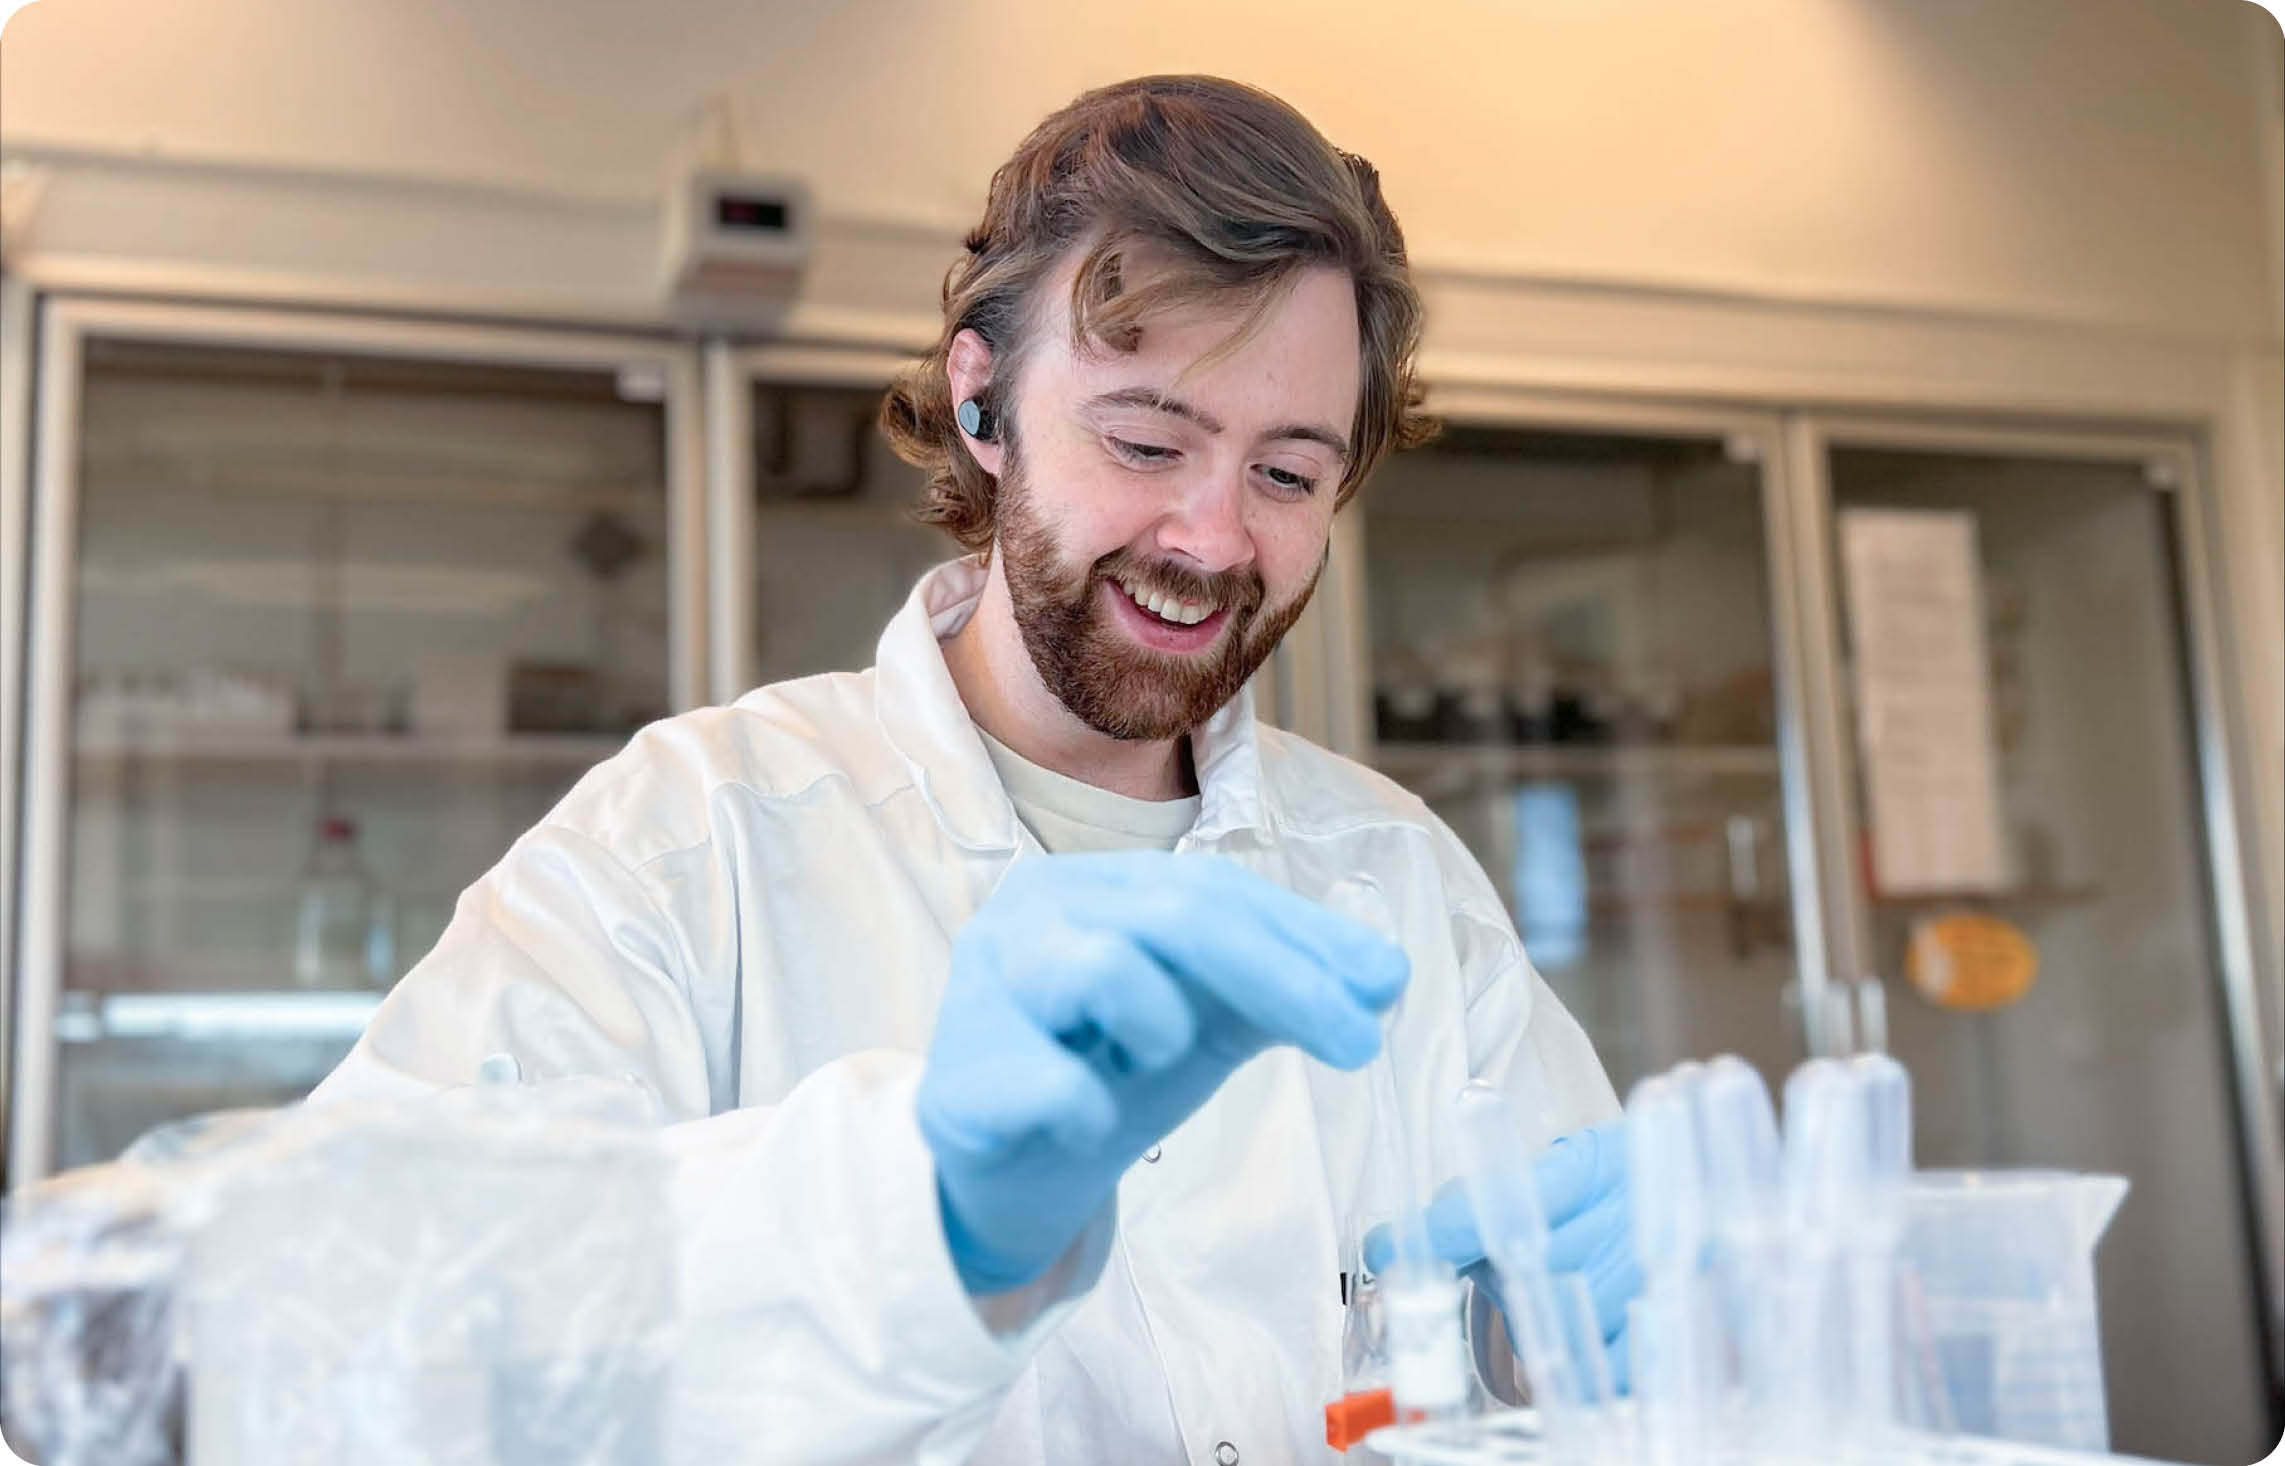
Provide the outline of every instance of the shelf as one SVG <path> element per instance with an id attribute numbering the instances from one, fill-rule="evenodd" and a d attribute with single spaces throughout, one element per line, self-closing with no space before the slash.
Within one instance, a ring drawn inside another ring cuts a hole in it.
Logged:
<path id="1" fill-rule="evenodd" d="M 275 991 L 97 993 L 82 991 L 67 992 L 55 1025 L 58 1040 L 67 1043 L 87 1043 L 116 1038 L 167 1038 L 189 1040 L 259 1040 L 354 1039 L 361 1034 L 384 995 L 378 991 Z"/>
<path id="2" fill-rule="evenodd" d="M 451 765 L 504 768 L 574 769 L 586 768 L 618 752 L 627 740 L 610 734 L 509 734 L 496 737 L 451 738 L 382 734 L 254 734 L 188 734 L 127 739 L 83 738 L 74 746 L 75 757 L 82 766 L 143 762 L 230 765 Z"/>
<path id="3" fill-rule="evenodd" d="M 1777 776 L 1781 768 L 1776 748 L 1762 745 L 1671 745 L 1487 744 L 1407 742 L 1378 744 L 1372 761 L 1375 767 L 1402 782 L 1418 778 L 1510 780 L 1534 778 L 1611 778 L 1635 776 Z"/>

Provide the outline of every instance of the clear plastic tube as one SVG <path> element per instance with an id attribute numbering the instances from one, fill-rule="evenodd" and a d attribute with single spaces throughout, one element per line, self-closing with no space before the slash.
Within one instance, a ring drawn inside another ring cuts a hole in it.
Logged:
<path id="1" fill-rule="evenodd" d="M 1849 1061 L 1849 1076 L 1861 1107 L 1864 1149 L 1861 1198 L 1846 1246 L 1849 1273 L 1853 1377 L 1850 1410 L 1860 1435 L 1876 1440 L 1888 1434 L 1899 1421 L 1896 1294 L 1896 1266 L 1905 1226 L 1905 1204 L 1911 1169 L 1910 1082 L 1903 1065 L 1882 1053 L 1864 1053 Z"/>
<path id="2" fill-rule="evenodd" d="M 1382 1020 L 1383 1048 L 1369 1067 L 1376 1135 L 1375 1165 L 1398 1180 L 1393 1196 L 1398 1212 L 1391 1220 L 1391 1237 L 1398 1262 L 1424 1266 L 1434 1259 L 1427 1232 L 1425 1180 L 1414 1166 L 1394 1051 L 1394 1036 L 1405 1004 L 1401 995 Z M 1396 943 L 1400 938 L 1383 892 L 1369 876 L 1347 876 L 1330 888 L 1324 903 L 1328 908 Z"/>
<path id="3" fill-rule="evenodd" d="M 1415 1168 L 1394 1050 L 1404 1000 L 1400 997 L 1383 1020 L 1383 1049 L 1370 1067 L 1378 1165 L 1398 1179 L 1393 1195 L 1397 1210 L 1389 1225 L 1394 1258 L 1376 1280 L 1386 1318 L 1391 1390 L 1400 1419 L 1433 1419 L 1464 1414 L 1468 1398 L 1468 1372 L 1460 1319 L 1458 1284 L 1451 1268 L 1436 1257 L 1428 1230 L 1428 1178 Z M 1326 896 L 1326 906 L 1395 943 L 1401 940 L 1385 895 L 1368 876 L 1350 876 L 1336 883 Z"/>
<path id="4" fill-rule="evenodd" d="M 1717 1328 L 1730 1341 L 1726 1374 L 1717 1377 L 1718 1437 L 1741 1442 L 1761 1437 L 1765 1423 L 1781 1404 L 1779 1371 L 1784 1345 L 1784 1319 L 1776 1289 L 1783 1256 L 1778 1228 L 1778 1195 L 1781 1155 L 1776 1117 L 1767 1087 L 1754 1067 L 1732 1054 L 1709 1061 L 1694 1100 L 1704 1152 L 1708 1226 L 1712 1250 L 1709 1271 Z"/>
<path id="5" fill-rule="evenodd" d="M 1703 1082 L 1704 1067 L 1693 1063 L 1638 1083 L 1627 1102 L 1628 1170 L 1635 1251 L 1645 1284 L 1633 1318 L 1639 1368 L 1634 1379 L 1646 1459 L 1658 1466 L 1677 1466 L 1694 1458 L 1711 1432 L 1714 1360 L 1709 1333 L 1711 1318 L 1703 1268 L 1709 1235 L 1707 1194 L 1694 1107 Z"/>
<path id="6" fill-rule="evenodd" d="M 1579 1466 L 1596 1458 L 1598 1430 L 1592 1409 L 1610 1397 L 1607 1375 L 1588 1376 L 1589 1363 L 1603 1365 L 1600 1332 L 1582 1279 L 1575 1275 L 1554 1279 L 1547 1268 L 1548 1229 L 1532 1171 L 1532 1150 L 1517 1125 L 1513 1110 L 1497 1089 L 1478 1081 L 1467 1086 L 1454 1104 L 1454 1122 L 1463 1178 L 1484 1250 L 1497 1273 L 1508 1321 L 1539 1416 L 1549 1459 L 1561 1466 Z"/>
<path id="7" fill-rule="evenodd" d="M 1816 1058 L 1798 1067 L 1786 1083 L 1783 1184 L 1785 1266 L 1777 1281 L 1787 1314 L 1785 1358 L 1779 1387 L 1784 1435 L 1798 1445 L 1831 1444 L 1843 1436 L 1853 1378 L 1849 1324 L 1850 1302 L 1842 1247 L 1863 1193 L 1865 1110 L 1844 1060 Z"/>

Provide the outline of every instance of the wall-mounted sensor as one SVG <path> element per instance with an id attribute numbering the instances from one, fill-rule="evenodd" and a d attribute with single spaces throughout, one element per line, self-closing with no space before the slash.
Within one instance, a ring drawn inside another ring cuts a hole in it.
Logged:
<path id="1" fill-rule="evenodd" d="M 682 175 L 669 188 L 664 222 L 663 283 L 674 316 L 688 324 L 749 329 L 776 324 L 797 296 L 810 253 L 810 200 L 806 186 L 788 177 L 702 168 Z"/>

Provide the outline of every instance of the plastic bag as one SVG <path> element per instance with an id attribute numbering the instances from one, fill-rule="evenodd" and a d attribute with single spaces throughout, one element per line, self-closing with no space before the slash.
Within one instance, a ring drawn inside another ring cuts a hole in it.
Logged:
<path id="1" fill-rule="evenodd" d="M 147 1135 L 115 1162 L 65 1173 L 11 1195 L 0 1218 L 0 1413 L 10 1440 L 50 1466 L 150 1466 L 182 1460 L 183 1390 L 176 1330 L 175 1294 L 190 1232 L 214 1205 L 214 1187 L 237 1160 L 251 1156 L 278 1124 L 272 1111 L 235 1111 L 172 1124 Z"/>
<path id="2" fill-rule="evenodd" d="M 642 1086 L 576 1078 L 537 1085 L 489 1084 L 396 1104 L 296 1107 L 180 1126 L 147 1137 L 117 1163 L 66 1174 L 11 1201 L 0 1284 L 9 1433 L 51 1466 L 465 1463 L 469 1466 L 622 1466 L 655 1460 L 673 1300 L 671 1226 L 656 1099 Z"/>

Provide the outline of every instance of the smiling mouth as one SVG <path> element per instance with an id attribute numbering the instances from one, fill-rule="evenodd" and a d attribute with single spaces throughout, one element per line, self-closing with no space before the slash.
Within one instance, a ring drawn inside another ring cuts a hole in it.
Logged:
<path id="1" fill-rule="evenodd" d="M 1187 628 L 1203 622 L 1216 613 L 1219 607 L 1210 603 L 1187 601 L 1124 578 L 1113 577 L 1113 583 L 1130 602 L 1146 614 L 1169 626 Z"/>

